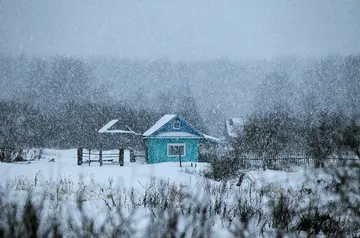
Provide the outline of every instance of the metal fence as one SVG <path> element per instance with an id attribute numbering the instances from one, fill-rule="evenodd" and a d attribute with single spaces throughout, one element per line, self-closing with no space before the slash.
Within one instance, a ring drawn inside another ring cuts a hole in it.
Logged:
<path id="1" fill-rule="evenodd" d="M 359 159 L 350 158 L 342 157 L 332 157 L 324 159 L 320 161 L 310 157 L 297 157 L 289 156 L 291 157 L 270 158 L 248 157 L 244 157 L 240 158 L 241 163 L 243 163 L 244 167 L 248 168 L 255 167 L 263 167 L 265 163 L 266 167 L 275 168 L 280 168 L 296 166 L 315 166 L 317 163 L 320 167 L 333 166 L 344 166 L 353 164 L 355 162 L 360 161 Z"/>
<path id="2" fill-rule="evenodd" d="M 243 156 L 239 158 L 239 162 L 246 168 L 260 168 L 264 166 L 264 163 L 268 167 L 276 168 L 280 168 L 296 166 L 315 166 L 317 162 L 321 167 L 330 166 L 344 166 L 352 164 L 355 162 L 360 162 L 355 156 L 334 156 L 318 161 L 305 154 L 287 154 L 283 155 L 273 158 L 263 158 L 259 156 L 253 154 L 249 154 Z M 199 162 L 206 162 L 210 163 L 216 154 L 210 153 L 203 153 L 199 155 Z M 233 158 L 236 156 L 232 154 L 225 154 L 219 157 L 225 159 L 229 158 Z"/>

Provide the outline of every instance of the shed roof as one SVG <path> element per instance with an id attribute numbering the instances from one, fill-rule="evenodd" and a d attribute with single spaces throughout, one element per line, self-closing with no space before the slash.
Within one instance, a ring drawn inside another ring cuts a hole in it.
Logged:
<path id="1" fill-rule="evenodd" d="M 139 134 L 133 131 L 127 126 L 124 126 L 128 129 L 127 130 L 121 129 L 109 129 L 112 127 L 120 120 L 118 119 L 114 119 L 109 122 L 98 131 L 98 133 L 105 133 L 122 134 L 130 134 L 139 135 Z"/>

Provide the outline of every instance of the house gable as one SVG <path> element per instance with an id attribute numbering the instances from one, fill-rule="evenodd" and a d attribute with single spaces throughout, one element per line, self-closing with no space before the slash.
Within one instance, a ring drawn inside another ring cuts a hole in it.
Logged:
<path id="1" fill-rule="evenodd" d="M 204 135 L 179 115 L 176 115 L 170 119 L 160 127 L 151 134 L 148 136 L 155 137 L 203 137 Z"/>

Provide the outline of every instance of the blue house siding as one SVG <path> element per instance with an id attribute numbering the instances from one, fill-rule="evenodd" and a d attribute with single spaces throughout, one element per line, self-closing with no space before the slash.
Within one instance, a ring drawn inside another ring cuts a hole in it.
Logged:
<path id="1" fill-rule="evenodd" d="M 167 162 L 179 162 L 179 156 L 168 156 L 168 144 L 175 143 L 181 143 L 185 144 L 186 149 L 185 150 L 185 155 L 181 158 L 183 162 L 198 162 L 198 139 L 178 138 L 158 138 L 154 137 L 154 138 L 151 137 L 147 139 L 147 159 L 150 164 L 154 163 Z"/>
<path id="2" fill-rule="evenodd" d="M 155 125 L 143 134 L 145 136 L 146 142 L 147 162 L 151 164 L 155 163 L 166 162 L 179 162 L 179 155 L 168 155 L 168 144 L 185 144 L 185 155 L 181 157 L 183 162 L 198 162 L 199 152 L 199 140 L 204 139 L 204 135 L 190 124 L 185 119 L 178 115 L 170 114 L 165 115 L 156 122 Z M 179 128 L 178 125 L 174 126 L 174 122 L 179 122 Z"/>

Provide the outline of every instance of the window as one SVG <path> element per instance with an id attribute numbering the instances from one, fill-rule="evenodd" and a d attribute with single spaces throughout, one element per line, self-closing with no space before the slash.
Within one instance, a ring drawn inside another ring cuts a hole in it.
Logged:
<path id="1" fill-rule="evenodd" d="M 174 129 L 180 129 L 180 121 L 174 121 L 173 126 Z"/>
<path id="2" fill-rule="evenodd" d="M 186 148 L 185 144 L 168 144 L 167 147 L 167 152 L 168 156 L 179 156 L 179 153 L 181 156 L 185 156 L 186 152 Z"/>

